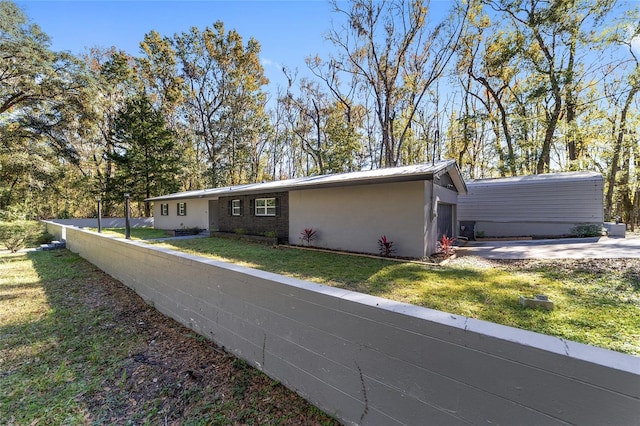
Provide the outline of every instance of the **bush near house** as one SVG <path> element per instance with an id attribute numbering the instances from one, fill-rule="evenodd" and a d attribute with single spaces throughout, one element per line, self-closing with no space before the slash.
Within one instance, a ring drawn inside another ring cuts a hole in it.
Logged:
<path id="1" fill-rule="evenodd" d="M 307 246 L 310 246 L 312 241 L 316 240 L 318 235 L 317 236 L 317 231 L 312 228 L 305 228 L 301 233 L 301 240 L 305 242 Z"/>
<path id="2" fill-rule="evenodd" d="M 602 236 L 602 226 L 598 224 L 581 224 L 576 226 L 571 229 L 571 234 L 581 238 L 590 237 Z"/>
<path id="3" fill-rule="evenodd" d="M 396 250 L 393 246 L 395 244 L 391 241 L 387 239 L 386 235 L 382 235 L 378 240 L 378 242 L 379 252 L 381 256 L 388 257 Z"/>

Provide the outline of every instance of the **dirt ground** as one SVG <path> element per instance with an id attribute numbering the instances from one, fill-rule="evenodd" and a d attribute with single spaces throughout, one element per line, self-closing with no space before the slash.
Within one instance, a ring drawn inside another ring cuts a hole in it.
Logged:
<path id="1" fill-rule="evenodd" d="M 88 419 L 91 423 L 114 424 L 197 424 L 242 425 L 246 424 L 311 425 L 332 425 L 337 423 L 294 393 L 173 320 L 166 317 L 144 302 L 136 293 L 100 271 L 95 271 L 101 278 L 85 288 L 84 303 L 95 309 L 107 307 L 113 312 L 113 321 L 142 337 L 142 344 L 122 363 L 118 372 L 105 382 L 102 392 L 92 395 L 87 403 L 92 413 L 100 413 L 100 418 Z"/>

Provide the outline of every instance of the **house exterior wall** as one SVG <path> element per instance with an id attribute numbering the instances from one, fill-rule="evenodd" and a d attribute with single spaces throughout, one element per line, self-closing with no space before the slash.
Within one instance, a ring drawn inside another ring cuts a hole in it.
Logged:
<path id="1" fill-rule="evenodd" d="M 601 175 L 591 174 L 566 174 L 548 175 L 519 180 L 510 178 L 467 183 L 468 194 L 460 196 L 458 200 L 458 221 L 476 221 L 476 232 L 483 232 L 487 237 L 528 236 L 540 237 L 569 235 L 574 226 L 585 223 L 602 224 L 604 219 L 603 212 L 603 180 Z"/>
<path id="2" fill-rule="evenodd" d="M 189 199 L 165 201 L 157 201 L 153 203 L 154 228 L 158 229 L 169 230 L 185 228 L 192 228 L 197 227 L 201 229 L 209 229 L 209 200 L 201 198 L 196 199 Z M 180 202 L 186 203 L 186 216 L 178 216 L 177 207 Z M 168 204 L 168 215 L 164 216 L 161 213 L 161 204 Z"/>
<path id="3" fill-rule="evenodd" d="M 289 194 L 286 192 L 275 192 L 271 193 L 263 193 L 256 195 L 239 195 L 228 197 L 220 197 L 218 204 L 218 216 L 219 230 L 223 232 L 234 232 L 239 229 L 244 230 L 247 234 L 254 235 L 264 235 L 265 232 L 271 232 L 275 231 L 279 240 L 287 241 L 289 237 Z M 275 198 L 279 201 L 276 210 L 276 216 L 256 216 L 255 212 L 252 208 L 252 201 L 258 198 Z M 234 216 L 230 214 L 229 207 L 229 202 L 233 200 L 241 200 L 241 216 Z"/>
<path id="4" fill-rule="evenodd" d="M 289 192 L 289 243 L 294 244 L 301 244 L 300 235 L 305 228 L 312 228 L 318 231 L 318 237 L 312 244 L 319 247 L 369 253 L 378 253 L 378 239 L 383 235 L 393 242 L 396 249 L 395 255 L 415 257 L 423 257 L 425 253 L 425 181 L 379 184 L 293 191 Z"/>

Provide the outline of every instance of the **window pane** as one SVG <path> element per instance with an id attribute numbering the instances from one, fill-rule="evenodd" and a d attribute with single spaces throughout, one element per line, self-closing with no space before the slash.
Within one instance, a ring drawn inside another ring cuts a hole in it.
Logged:
<path id="1" fill-rule="evenodd" d="M 275 198 L 261 198 L 259 199 L 255 199 L 255 214 L 258 216 L 275 216 L 276 200 Z"/>

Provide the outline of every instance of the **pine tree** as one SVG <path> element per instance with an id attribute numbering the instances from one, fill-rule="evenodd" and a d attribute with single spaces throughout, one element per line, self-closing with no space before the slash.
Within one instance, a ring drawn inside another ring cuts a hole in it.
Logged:
<path id="1" fill-rule="evenodd" d="M 175 177 L 179 170 L 179 156 L 175 148 L 174 135 L 167 127 L 162 114 L 158 111 L 154 110 L 145 93 L 139 93 L 127 101 L 125 109 L 121 112 L 116 120 L 114 138 L 117 142 L 117 147 L 111 155 L 116 168 L 115 176 L 108 195 L 118 200 L 125 193 L 129 193 L 132 201 L 136 200 L 140 203 L 145 199 L 155 195 L 178 191 L 179 185 Z M 144 215 L 148 217 L 151 213 L 149 202 L 144 202 Z"/>

